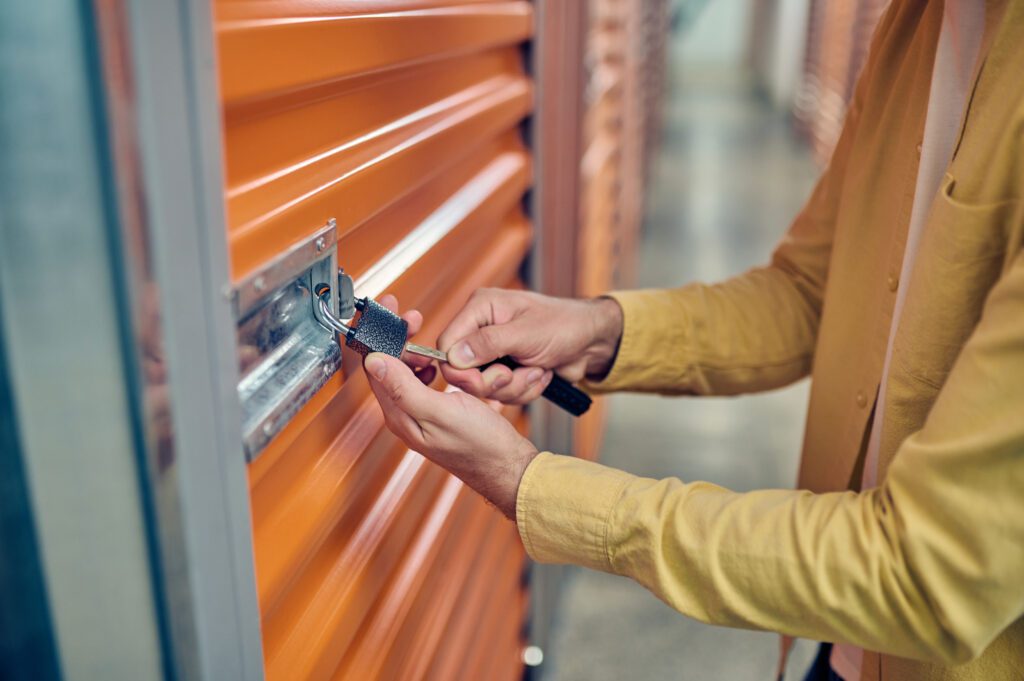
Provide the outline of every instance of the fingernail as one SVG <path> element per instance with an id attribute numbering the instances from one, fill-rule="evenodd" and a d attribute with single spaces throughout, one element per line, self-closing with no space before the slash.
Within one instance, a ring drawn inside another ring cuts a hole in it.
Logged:
<path id="1" fill-rule="evenodd" d="M 476 357 L 476 355 L 467 342 L 460 342 L 454 349 L 454 354 L 459 363 L 468 366 L 472 364 Z"/>
<path id="2" fill-rule="evenodd" d="M 512 380 L 511 376 L 502 374 L 495 378 L 492 385 L 492 389 L 500 389 L 508 385 Z"/>
<path id="3" fill-rule="evenodd" d="M 531 370 L 527 376 L 527 381 L 528 385 L 534 385 L 542 378 L 544 374 L 544 370 L 538 368 Z"/>
<path id="4" fill-rule="evenodd" d="M 381 380 L 385 376 L 387 369 L 386 362 L 381 357 L 374 355 L 370 355 L 366 360 L 365 365 L 365 369 L 373 375 L 377 380 Z"/>

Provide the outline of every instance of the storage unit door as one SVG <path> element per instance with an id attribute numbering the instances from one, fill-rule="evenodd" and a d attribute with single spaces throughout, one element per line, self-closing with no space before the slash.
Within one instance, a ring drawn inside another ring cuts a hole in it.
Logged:
<path id="1" fill-rule="evenodd" d="M 396 293 L 403 308 L 418 307 L 426 318 L 421 340 L 430 344 L 475 288 L 515 285 L 532 234 L 521 204 L 530 183 L 530 158 L 519 129 L 533 102 L 521 52 L 533 29 L 530 2 L 221 0 L 216 12 L 225 142 L 229 242 L 233 280 L 240 281 L 335 219 L 338 263 L 354 277 L 357 296 Z M 256 569 L 267 679 L 513 679 L 521 677 L 520 650 L 527 598 L 521 579 L 525 558 L 514 527 L 456 479 L 409 450 L 387 431 L 356 356 L 345 349 L 342 366 L 249 464 Z M 511 410 L 506 414 L 525 431 L 525 414 Z"/>

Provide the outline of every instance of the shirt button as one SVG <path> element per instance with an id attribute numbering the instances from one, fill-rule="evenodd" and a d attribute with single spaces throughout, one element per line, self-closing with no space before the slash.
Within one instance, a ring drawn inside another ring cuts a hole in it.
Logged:
<path id="1" fill-rule="evenodd" d="M 887 279 L 888 288 L 891 292 L 895 292 L 898 288 L 899 283 L 899 279 L 897 275 L 890 274 Z"/>
<path id="2" fill-rule="evenodd" d="M 863 391 L 858 391 L 856 398 L 856 402 L 858 407 L 863 408 L 867 405 L 867 399 Z"/>

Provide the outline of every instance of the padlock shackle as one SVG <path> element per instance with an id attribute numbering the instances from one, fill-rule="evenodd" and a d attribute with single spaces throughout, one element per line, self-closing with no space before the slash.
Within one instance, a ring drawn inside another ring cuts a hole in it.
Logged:
<path id="1" fill-rule="evenodd" d="M 336 317 L 330 309 L 329 300 L 331 289 L 329 285 L 325 283 L 315 285 L 314 290 L 319 308 L 321 321 L 330 329 L 342 335 L 347 339 L 354 334 L 354 330 Z"/>

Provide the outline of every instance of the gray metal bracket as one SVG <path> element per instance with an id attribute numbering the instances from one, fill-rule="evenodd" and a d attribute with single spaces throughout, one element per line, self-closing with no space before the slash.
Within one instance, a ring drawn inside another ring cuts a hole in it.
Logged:
<path id="1" fill-rule="evenodd" d="M 239 366 L 238 394 L 242 410 L 242 438 L 247 461 L 255 460 L 267 445 L 340 367 L 341 351 L 335 335 L 320 318 L 321 312 L 312 290 L 317 283 L 333 282 L 337 275 L 337 237 L 335 220 L 331 218 L 326 225 L 249 275 L 232 290 L 232 304 L 236 319 Z M 338 298 L 332 294 L 328 302 L 329 310 L 337 314 Z"/>

